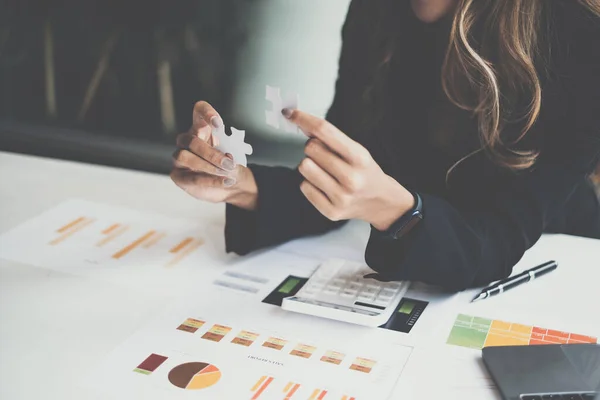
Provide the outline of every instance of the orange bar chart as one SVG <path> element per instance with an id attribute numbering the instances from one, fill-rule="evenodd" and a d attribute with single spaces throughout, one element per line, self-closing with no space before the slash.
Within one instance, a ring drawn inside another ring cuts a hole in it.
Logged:
<path id="1" fill-rule="evenodd" d="M 187 238 L 169 251 L 172 253 L 175 253 L 176 255 L 167 265 L 167 267 L 171 267 L 177 264 L 191 253 L 204 244 L 204 240 L 200 239 Z"/>
<path id="2" fill-rule="evenodd" d="M 252 400 L 258 400 L 265 391 L 273 381 L 275 379 L 272 377 L 262 376 L 256 383 L 252 388 L 251 391 L 255 393 L 251 399 Z"/>
<path id="3" fill-rule="evenodd" d="M 61 233 L 63 233 L 70 229 L 72 227 L 82 222 L 87 218 L 84 217 L 80 217 L 76 219 L 59 228 L 56 232 Z"/>
<path id="4" fill-rule="evenodd" d="M 81 217 L 57 230 L 57 232 L 62 233 L 62 234 L 48 243 L 53 246 L 58 244 L 64 241 L 78 232 L 79 232 L 88 226 L 92 224 L 95 220 L 90 218 Z"/>
<path id="5" fill-rule="evenodd" d="M 116 223 L 101 231 L 103 232 L 101 233 L 106 235 L 109 234 L 121 226 L 120 224 Z"/>
<path id="6" fill-rule="evenodd" d="M 127 231 L 130 227 L 123 225 L 119 224 L 115 224 L 108 229 L 104 230 L 102 233 L 106 235 L 105 237 L 96 243 L 96 247 L 102 247 L 107 244 L 114 240 Z M 117 227 L 113 229 L 114 226 Z"/>
<path id="7" fill-rule="evenodd" d="M 156 244 L 167 235 L 163 232 L 159 233 L 156 233 L 143 244 L 143 248 L 150 248 Z"/>
<path id="8" fill-rule="evenodd" d="M 151 230 L 153 231 L 149 231 L 142 236 L 113 255 L 112 258 L 117 259 L 119 259 L 123 257 L 129 253 L 133 250 L 141 245 L 153 235 L 155 234 L 155 231 Z"/>
<path id="9" fill-rule="evenodd" d="M 171 248 L 170 252 L 172 253 L 176 253 L 181 250 L 195 239 L 191 237 L 187 237 L 189 238 L 186 238 L 178 244 L 172 248 Z"/>

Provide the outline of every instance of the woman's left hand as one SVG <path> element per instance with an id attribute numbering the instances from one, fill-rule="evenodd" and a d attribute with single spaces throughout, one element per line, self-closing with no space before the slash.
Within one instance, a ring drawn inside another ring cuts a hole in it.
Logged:
<path id="1" fill-rule="evenodd" d="M 305 179 L 301 185 L 301 191 L 320 213 L 332 221 L 358 219 L 366 221 L 379 230 L 385 231 L 399 218 L 411 209 L 414 205 L 413 195 L 395 180 L 383 172 L 365 147 L 351 139 L 329 122 L 298 110 L 284 110 L 284 114 L 291 121 L 298 125 L 306 135 L 310 138 L 305 147 L 306 158 L 301 162 L 298 169 Z"/>

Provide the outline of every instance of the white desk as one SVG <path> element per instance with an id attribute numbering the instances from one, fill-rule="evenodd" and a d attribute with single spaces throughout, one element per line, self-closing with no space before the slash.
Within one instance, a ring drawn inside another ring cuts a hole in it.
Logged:
<path id="1" fill-rule="evenodd" d="M 38 398 L 53 399 L 74 399 L 97 398 L 95 394 L 76 389 L 72 383 L 81 380 L 92 367 L 150 317 L 170 299 L 162 295 L 134 292 L 125 288 L 21 264 L 0 260 L 0 398 L 13 400 Z M 210 205 L 196 201 L 180 190 L 166 176 L 4 153 L 0 154 L 0 233 L 5 231 L 69 198 L 75 197 L 156 212 L 174 217 L 201 218 L 222 225 L 224 217 L 224 206 Z M 557 258 L 564 267 L 525 293 L 532 298 L 554 298 L 550 302 L 558 311 L 573 305 L 571 312 L 581 316 L 581 329 L 595 327 L 600 334 L 600 317 L 591 310 L 600 303 L 600 296 L 595 293 L 600 272 L 600 243 L 591 240 L 554 236 L 543 239 L 525 258 L 521 264 L 523 268 L 533 266 L 535 261 Z M 334 254 L 345 238 L 352 242 L 357 257 L 364 247 L 366 231 L 361 224 L 352 224 L 347 228 L 318 240 L 303 240 L 286 249 L 293 251 L 295 247 L 305 255 L 310 249 L 317 255 L 332 244 Z M 584 283 L 585 290 L 564 285 L 570 266 L 578 265 L 577 273 L 587 275 L 576 279 Z M 507 297 L 487 304 L 498 309 L 507 300 L 507 307 L 519 307 L 520 296 Z M 476 313 L 486 308 L 485 301 L 470 310 L 466 305 L 467 312 Z M 572 304 L 569 298 L 585 302 L 584 306 Z M 536 302 L 536 309 L 543 309 L 542 302 Z M 428 376 L 429 382 L 436 377 Z"/>

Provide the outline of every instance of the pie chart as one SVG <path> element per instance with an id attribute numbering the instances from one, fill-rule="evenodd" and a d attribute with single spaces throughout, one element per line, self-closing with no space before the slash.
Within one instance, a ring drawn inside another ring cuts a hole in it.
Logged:
<path id="1" fill-rule="evenodd" d="M 175 367 L 169 372 L 168 379 L 173 385 L 182 389 L 191 390 L 205 389 L 217 383 L 221 377 L 221 372 L 217 367 L 207 363 L 199 362 L 192 362 L 179 365 Z"/>

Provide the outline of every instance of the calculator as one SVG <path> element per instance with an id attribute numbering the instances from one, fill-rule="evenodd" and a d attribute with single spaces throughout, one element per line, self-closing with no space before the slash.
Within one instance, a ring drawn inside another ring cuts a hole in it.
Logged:
<path id="1" fill-rule="evenodd" d="M 336 259 L 327 261 L 320 265 L 301 289 L 293 296 L 283 299 L 282 308 L 286 310 L 367 326 L 376 327 L 385 324 L 392 315 L 409 286 L 409 282 L 383 282 L 363 276 L 374 273 L 372 269 L 363 264 L 344 260 Z"/>

